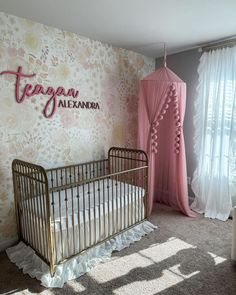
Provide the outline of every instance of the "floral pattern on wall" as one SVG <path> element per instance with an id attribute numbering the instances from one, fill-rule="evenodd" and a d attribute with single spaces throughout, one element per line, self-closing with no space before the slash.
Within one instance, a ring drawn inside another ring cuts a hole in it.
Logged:
<path id="1" fill-rule="evenodd" d="M 0 75 L 0 135 L 1 139 L 0 156 L 0 242 L 16 236 L 16 228 L 11 170 L 12 159 L 16 158 L 40 164 L 46 168 L 103 158 L 110 146 L 136 147 L 138 91 L 138 83 L 140 79 L 154 70 L 154 60 L 136 53 L 104 44 L 64 31 L 3 13 L 0 13 L 0 72 L 8 70 L 17 71 L 18 66 L 22 66 L 23 72 L 37 75 L 29 80 L 33 84 L 42 84 L 44 88 L 62 86 L 66 89 L 72 88 L 79 89 L 79 100 L 99 102 L 100 110 L 58 108 L 54 116 L 50 119 L 44 118 L 42 111 L 48 98 L 43 95 L 31 96 L 18 105 L 15 99 L 15 75 Z"/>

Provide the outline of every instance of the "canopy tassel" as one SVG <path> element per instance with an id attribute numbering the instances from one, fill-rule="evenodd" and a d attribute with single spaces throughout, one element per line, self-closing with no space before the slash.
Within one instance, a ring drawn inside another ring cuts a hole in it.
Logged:
<path id="1" fill-rule="evenodd" d="M 167 67 L 167 63 L 166 59 L 167 59 L 166 47 L 166 43 L 164 43 L 164 55 L 163 66 L 166 67 Z"/>

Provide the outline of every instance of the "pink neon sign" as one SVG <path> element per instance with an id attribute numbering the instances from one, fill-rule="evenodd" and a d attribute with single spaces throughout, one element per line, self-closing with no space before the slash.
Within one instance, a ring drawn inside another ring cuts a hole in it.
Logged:
<path id="1" fill-rule="evenodd" d="M 55 114 L 57 106 L 60 107 L 75 108 L 79 108 L 100 109 L 98 102 L 84 102 L 72 100 L 64 101 L 60 99 L 58 103 L 57 97 L 62 96 L 67 97 L 78 98 L 79 90 L 75 90 L 74 88 L 71 88 L 66 91 L 64 87 L 60 86 L 55 89 L 50 86 L 46 89 L 40 84 L 36 84 L 34 87 L 31 83 L 27 83 L 24 87 L 21 95 L 20 92 L 20 87 L 21 79 L 26 78 L 32 78 L 37 74 L 24 74 L 20 65 L 17 72 L 13 71 L 4 71 L 0 72 L 0 75 L 8 74 L 16 76 L 15 93 L 16 103 L 22 103 L 26 97 L 31 97 L 35 95 L 46 95 L 50 96 L 44 108 L 43 113 L 46 118 L 51 118 Z"/>

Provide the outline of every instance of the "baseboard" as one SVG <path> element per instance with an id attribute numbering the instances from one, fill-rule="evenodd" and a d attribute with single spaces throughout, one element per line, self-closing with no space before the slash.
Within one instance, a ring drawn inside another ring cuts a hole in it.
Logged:
<path id="1" fill-rule="evenodd" d="M 229 217 L 232 219 L 233 219 L 234 211 L 234 207 L 231 208 L 233 209 L 231 209 Z"/>
<path id="2" fill-rule="evenodd" d="M 2 241 L 0 241 L 0 253 L 4 251 L 9 247 L 13 245 L 17 242 L 18 238 L 16 237 L 14 238 L 9 239 Z"/>

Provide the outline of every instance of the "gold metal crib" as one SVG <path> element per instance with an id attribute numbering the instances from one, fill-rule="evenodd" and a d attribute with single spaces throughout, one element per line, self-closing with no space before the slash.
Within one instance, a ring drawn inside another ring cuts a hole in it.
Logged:
<path id="1" fill-rule="evenodd" d="M 51 274 L 53 276 L 56 266 L 81 253 L 93 247 L 110 239 L 147 219 L 148 210 L 147 206 L 148 190 L 148 159 L 145 151 L 113 147 L 109 150 L 107 159 L 50 169 L 45 169 L 41 166 L 15 159 L 12 165 L 15 205 L 19 239 L 32 247 L 40 258 L 49 265 Z"/>

